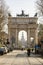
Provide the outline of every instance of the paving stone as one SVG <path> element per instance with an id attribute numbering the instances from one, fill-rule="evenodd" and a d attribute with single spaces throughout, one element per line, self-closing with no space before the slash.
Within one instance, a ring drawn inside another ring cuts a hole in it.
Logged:
<path id="1" fill-rule="evenodd" d="M 30 57 L 27 57 L 27 51 L 13 50 L 15 51 L 13 51 L 2 56 L 0 56 L 0 65 L 43 65 L 43 58 L 39 57 L 35 56 L 37 55 L 31 54 Z"/>

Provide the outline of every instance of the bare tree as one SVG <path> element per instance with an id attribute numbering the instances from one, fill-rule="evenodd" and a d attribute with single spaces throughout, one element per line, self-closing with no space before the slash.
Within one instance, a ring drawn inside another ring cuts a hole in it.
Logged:
<path id="1" fill-rule="evenodd" d="M 7 24 L 8 20 L 8 8 L 6 4 L 5 5 L 5 0 L 0 0 L 0 40 L 2 35 L 1 34 L 2 31 L 6 31 L 5 30 L 4 26 Z"/>
<path id="2" fill-rule="evenodd" d="M 7 7 L 4 0 L 0 0 L 0 13 L 2 17 L 6 17 L 7 15 Z"/>
<path id="3" fill-rule="evenodd" d="M 43 15 L 43 0 L 37 0 L 36 3 L 37 3 L 37 7 L 41 14 Z"/>
<path id="4" fill-rule="evenodd" d="M 3 30 L 3 26 L 8 22 L 8 8 L 5 3 L 5 0 L 0 0 L 0 23 Z"/>

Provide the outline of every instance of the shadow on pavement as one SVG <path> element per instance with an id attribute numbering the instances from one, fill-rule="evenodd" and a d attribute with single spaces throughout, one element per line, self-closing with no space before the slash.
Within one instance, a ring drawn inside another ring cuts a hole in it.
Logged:
<path id="1" fill-rule="evenodd" d="M 37 54 L 33 54 L 31 53 L 29 57 L 26 52 L 23 54 L 17 54 L 16 57 L 28 57 L 39 58 L 43 58 L 41 55 Z"/>
<path id="2" fill-rule="evenodd" d="M 27 53 L 26 52 L 22 54 L 17 54 L 16 57 L 28 57 Z"/>

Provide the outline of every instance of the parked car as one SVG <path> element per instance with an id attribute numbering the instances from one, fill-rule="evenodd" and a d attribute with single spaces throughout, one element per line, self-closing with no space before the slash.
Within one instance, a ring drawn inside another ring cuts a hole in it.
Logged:
<path id="1" fill-rule="evenodd" d="M 0 48 L 0 55 L 3 55 L 4 53 L 3 48 Z"/>
<path id="2" fill-rule="evenodd" d="M 3 49 L 3 53 L 6 54 L 8 52 L 7 47 L 0 47 Z"/>
<path id="3" fill-rule="evenodd" d="M 10 45 L 7 45 L 8 52 L 12 51 L 13 49 L 14 48 Z"/>
<path id="4" fill-rule="evenodd" d="M 35 47 L 35 52 L 36 54 L 40 54 L 41 50 L 39 49 L 41 49 L 37 44 Z"/>

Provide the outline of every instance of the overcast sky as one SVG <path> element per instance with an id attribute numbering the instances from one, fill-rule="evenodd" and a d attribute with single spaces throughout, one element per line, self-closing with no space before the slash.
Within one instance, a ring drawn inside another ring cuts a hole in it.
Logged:
<path id="1" fill-rule="evenodd" d="M 25 13 L 29 14 L 29 16 L 34 16 L 34 15 L 36 11 L 35 2 L 37 0 L 5 0 L 9 8 L 12 15 L 15 16 L 17 15 L 15 14 L 20 14 L 22 9 L 23 10 L 24 10 Z"/>

